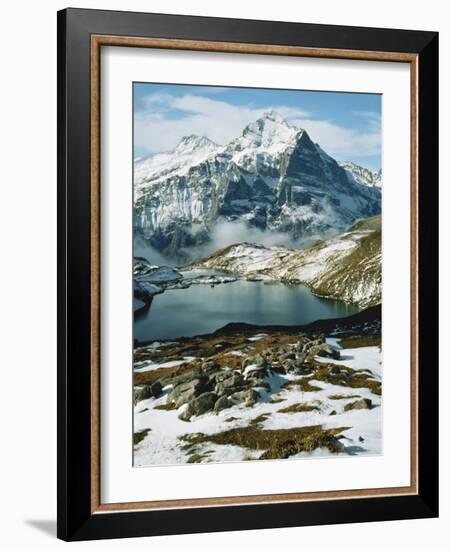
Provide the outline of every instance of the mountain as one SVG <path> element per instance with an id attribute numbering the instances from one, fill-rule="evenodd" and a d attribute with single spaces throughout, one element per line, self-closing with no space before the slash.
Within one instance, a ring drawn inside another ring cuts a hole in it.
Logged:
<path id="1" fill-rule="evenodd" d="M 306 237 L 330 235 L 343 230 L 359 219 L 378 214 L 381 208 L 381 190 L 376 186 L 368 186 L 361 183 L 312 141 L 306 131 L 290 125 L 280 114 L 270 111 L 246 127 L 240 135 L 224 146 L 217 145 L 207 138 L 193 135 L 184 137 L 173 151 L 153 155 L 134 162 L 134 227 L 137 234 L 164 255 L 177 257 L 185 249 L 210 242 L 217 224 L 221 222 L 239 222 L 267 233 L 286 233 L 295 241 Z"/>
<path id="2" fill-rule="evenodd" d="M 344 162 L 340 162 L 338 163 L 341 167 L 345 169 L 347 173 L 349 178 L 353 178 L 358 184 L 368 187 L 374 187 L 381 188 L 382 184 L 382 174 L 381 169 L 377 171 L 371 170 L 349 161 Z"/>
<path id="3" fill-rule="evenodd" d="M 381 303 L 381 216 L 376 216 L 356 223 L 347 232 L 326 241 L 322 241 L 307 249 L 301 250 L 291 250 L 284 247 L 267 247 L 246 243 L 238 243 L 222 249 L 194 264 L 196 268 L 216 269 L 238 274 L 250 280 L 275 280 L 284 282 L 305 284 L 318 296 L 337 299 L 365 308 Z"/>

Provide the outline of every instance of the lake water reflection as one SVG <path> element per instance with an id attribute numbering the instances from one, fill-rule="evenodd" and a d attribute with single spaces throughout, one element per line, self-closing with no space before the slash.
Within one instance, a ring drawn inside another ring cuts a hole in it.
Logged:
<path id="1" fill-rule="evenodd" d="M 289 325 L 306 324 L 319 319 L 344 317 L 360 311 L 356 306 L 350 306 L 338 301 L 319 298 L 313 295 L 308 288 L 302 285 L 288 285 L 281 283 L 251 282 L 244 280 L 239 280 L 233 283 L 219 284 L 212 287 L 208 284 L 194 284 L 188 288 L 168 290 L 154 297 L 150 310 L 136 319 L 134 323 L 134 338 L 143 341 L 166 339 L 210 333 L 231 322 L 242 322 L 261 325 Z"/>

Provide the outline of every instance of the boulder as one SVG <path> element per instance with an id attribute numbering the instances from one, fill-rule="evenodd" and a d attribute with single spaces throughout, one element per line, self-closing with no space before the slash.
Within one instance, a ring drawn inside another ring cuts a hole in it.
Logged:
<path id="1" fill-rule="evenodd" d="M 266 367 L 256 367 L 246 372 L 245 377 L 247 380 L 250 379 L 263 379 L 267 376 L 267 371 Z"/>
<path id="2" fill-rule="evenodd" d="M 135 280 L 133 282 L 133 309 L 135 313 L 142 311 L 149 308 L 152 303 L 154 295 L 163 292 L 159 287 L 152 288 L 153 285 L 147 288 Z"/>
<path id="3" fill-rule="evenodd" d="M 244 390 L 238 391 L 234 393 L 231 395 L 231 399 L 234 401 L 241 402 L 245 401 L 248 395 L 248 390 L 246 389 Z"/>
<path id="4" fill-rule="evenodd" d="M 296 343 L 294 349 L 298 352 L 303 352 L 304 347 L 307 341 L 307 339 L 303 337 Z"/>
<path id="5" fill-rule="evenodd" d="M 151 398 L 152 396 L 151 390 L 151 386 L 147 385 L 146 385 L 141 388 L 134 391 L 134 402 L 135 404 L 139 402 L 140 401 Z"/>
<path id="6" fill-rule="evenodd" d="M 361 409 L 371 409 L 373 408 L 371 399 L 365 398 L 363 398 L 363 399 L 349 403 L 344 406 L 344 411 L 347 411 Z"/>
<path id="7" fill-rule="evenodd" d="M 288 371 L 288 373 L 298 375 L 302 375 L 307 374 L 303 371 L 306 370 L 302 367 L 304 366 L 291 366 Z"/>
<path id="8" fill-rule="evenodd" d="M 159 397 L 162 391 L 162 387 L 161 382 L 157 381 L 150 385 L 145 385 L 140 389 L 136 390 L 134 394 L 134 402 L 136 403 L 140 401 L 154 397 Z"/>
<path id="9" fill-rule="evenodd" d="M 155 381 L 151 386 L 151 392 L 154 398 L 155 397 L 156 398 L 160 396 L 162 392 L 162 385 L 159 381 Z"/>
<path id="10" fill-rule="evenodd" d="M 172 385 L 176 386 L 176 385 L 191 381 L 196 379 L 200 379 L 206 381 L 208 377 L 202 373 L 200 368 L 198 367 L 178 375 L 172 378 L 171 381 Z"/>
<path id="11" fill-rule="evenodd" d="M 284 360 L 280 360 L 280 364 L 284 369 L 286 374 L 292 372 L 294 372 L 297 367 L 296 363 L 294 360 L 290 359 L 282 359 Z"/>
<path id="12" fill-rule="evenodd" d="M 189 412 L 189 407 L 188 403 L 186 403 L 179 408 L 178 413 L 178 417 L 179 419 L 184 421 L 189 422 L 191 416 Z"/>
<path id="13" fill-rule="evenodd" d="M 199 377 L 175 386 L 170 394 L 169 394 L 167 402 L 169 403 L 173 403 L 177 408 L 186 403 L 190 402 L 208 389 L 206 384 L 208 380 L 206 377 Z"/>
<path id="14" fill-rule="evenodd" d="M 329 345 L 325 343 L 323 343 L 318 346 L 316 355 L 318 355 L 322 357 L 329 357 L 335 359 L 339 359 L 340 357 L 340 351 L 336 350 Z"/>
<path id="15" fill-rule="evenodd" d="M 202 377 L 206 380 L 208 378 L 202 374 L 200 369 L 195 368 L 195 369 L 189 371 L 179 375 L 170 377 L 171 376 L 161 377 L 159 380 L 164 388 L 165 385 L 171 385 L 175 387 L 178 385 L 183 384 Z"/>
<path id="16" fill-rule="evenodd" d="M 209 411 L 213 410 L 215 404 L 218 400 L 218 394 L 211 392 L 207 392 L 190 401 L 188 408 L 188 412 L 190 416 L 198 416 L 204 414 Z"/>
<path id="17" fill-rule="evenodd" d="M 230 401 L 226 395 L 222 395 L 222 396 L 218 398 L 214 405 L 214 412 L 216 413 L 220 412 L 220 411 L 231 407 L 232 405 L 231 401 Z"/>
<path id="18" fill-rule="evenodd" d="M 247 398 L 245 402 L 246 406 L 253 406 L 257 401 L 260 396 L 258 392 L 256 390 L 252 389 L 250 389 L 249 391 L 248 389 L 248 394 Z"/>
<path id="19" fill-rule="evenodd" d="M 233 375 L 228 377 L 223 380 L 218 382 L 215 386 L 214 390 L 217 394 L 222 395 L 224 394 L 229 395 L 234 392 L 241 388 L 246 386 L 244 379 L 241 374 L 237 373 L 233 373 Z"/>
<path id="20" fill-rule="evenodd" d="M 232 370 L 231 369 L 227 369 L 223 370 L 223 369 L 211 376 L 216 382 L 217 383 L 223 382 L 232 378 L 236 376 L 240 376 L 240 373 Z"/>
<path id="21" fill-rule="evenodd" d="M 239 402 L 244 402 L 246 406 L 252 406 L 258 401 L 259 395 L 257 391 L 253 389 L 246 390 L 240 391 L 232 394 L 231 398 Z"/>
<path id="22" fill-rule="evenodd" d="M 296 358 L 296 353 L 293 351 L 295 350 L 291 350 L 286 353 L 284 353 L 279 356 L 279 360 L 283 362 L 285 362 L 291 360 L 295 360 Z"/>
<path id="23" fill-rule="evenodd" d="M 213 373 L 214 372 L 218 369 L 218 367 L 214 361 L 207 361 L 203 363 L 201 367 L 202 372 L 209 374 Z"/>
<path id="24" fill-rule="evenodd" d="M 309 366 L 305 364 L 301 364 L 303 365 L 298 365 L 294 368 L 292 372 L 297 375 L 308 375 L 312 373 L 313 371 L 313 369 Z"/>
<path id="25" fill-rule="evenodd" d="M 243 360 L 242 365 L 244 368 L 250 365 L 255 365 L 259 367 L 262 367 L 266 365 L 266 361 L 264 357 L 260 354 L 257 354 L 249 357 L 247 357 Z"/>

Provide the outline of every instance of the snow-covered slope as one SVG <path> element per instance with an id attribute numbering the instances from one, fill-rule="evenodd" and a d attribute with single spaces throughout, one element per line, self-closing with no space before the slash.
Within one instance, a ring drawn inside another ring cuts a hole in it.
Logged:
<path id="1" fill-rule="evenodd" d="M 222 462 L 233 462 L 245 460 L 290 459 L 325 457 L 371 456 L 382 453 L 382 369 L 379 336 L 370 334 L 366 326 L 353 325 L 360 333 L 349 338 L 334 337 L 314 339 L 295 332 L 245 333 L 237 331 L 163 343 L 157 342 L 134 349 L 134 466 Z"/>
<path id="2" fill-rule="evenodd" d="M 194 135 L 190 135 L 182 138 L 182 139 L 174 150 L 166 153 L 155 154 L 143 159 L 136 159 L 134 169 L 134 186 L 135 200 L 138 200 L 142 193 L 145 193 L 146 186 L 150 181 L 153 184 L 168 177 L 182 176 L 187 174 L 190 167 L 199 164 L 205 160 L 216 151 L 220 149 L 219 146 L 207 138 Z"/>
<path id="3" fill-rule="evenodd" d="M 282 247 L 267 247 L 246 243 L 239 243 L 218 251 L 195 264 L 196 268 L 213 268 L 235 273 L 250 279 L 263 279 L 306 284 L 318 295 L 338 299 L 364 307 L 368 307 L 381 303 L 381 217 L 377 216 L 357 223 L 346 232 L 327 241 L 322 241 L 310 248 L 303 250 L 292 250 Z"/>
<path id="4" fill-rule="evenodd" d="M 370 187 L 382 188 L 382 174 L 381 169 L 377 171 L 366 168 L 356 164 L 352 162 L 346 161 L 348 162 L 340 162 L 338 163 L 341 167 L 345 169 L 349 177 L 354 179 L 358 183 L 365 186 Z"/>
<path id="5" fill-rule="evenodd" d="M 182 249 L 209 242 L 216 223 L 226 221 L 239 221 L 263 231 L 287 233 L 295 240 L 310 236 L 322 236 L 344 230 L 358 219 L 378 214 L 381 207 L 381 193 L 379 187 L 362 184 L 311 140 L 307 132 L 290 125 L 276 112 L 270 111 L 244 129 L 242 134 L 223 146 L 218 146 L 205 137 L 193 136 L 184 137 L 173 151 L 159 154 L 135 161 L 134 177 L 135 195 L 135 230 L 156 249 L 168 255 L 176 256 Z"/>

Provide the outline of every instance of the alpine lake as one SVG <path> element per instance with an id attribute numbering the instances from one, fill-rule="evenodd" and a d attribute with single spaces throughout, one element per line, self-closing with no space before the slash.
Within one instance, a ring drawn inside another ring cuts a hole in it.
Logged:
<path id="1" fill-rule="evenodd" d="M 214 284 L 193 284 L 187 288 L 168 289 L 164 293 L 156 295 L 149 309 L 137 316 L 134 321 L 134 339 L 144 343 L 159 340 L 167 340 L 211 333 L 230 323 L 244 323 L 261 326 L 286 325 L 304 325 L 320 319 L 341 318 L 359 312 L 360 308 L 335 300 L 317 297 L 304 285 L 267 281 L 248 281 L 244 279 L 239 279 L 233 282 Z M 212 274 L 209 270 L 201 274 Z"/>

